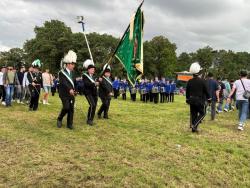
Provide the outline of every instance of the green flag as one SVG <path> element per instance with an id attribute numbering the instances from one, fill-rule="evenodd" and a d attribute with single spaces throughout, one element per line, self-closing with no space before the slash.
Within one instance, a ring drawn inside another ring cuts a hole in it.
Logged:
<path id="1" fill-rule="evenodd" d="M 129 26 L 121 40 L 119 44 L 115 53 L 115 55 L 118 59 L 123 65 L 126 71 L 127 71 L 128 79 L 132 85 L 135 85 L 136 80 L 142 76 L 143 72 L 143 32 L 144 18 L 143 13 L 141 10 L 141 4 L 136 13 L 131 19 L 130 25 Z"/>

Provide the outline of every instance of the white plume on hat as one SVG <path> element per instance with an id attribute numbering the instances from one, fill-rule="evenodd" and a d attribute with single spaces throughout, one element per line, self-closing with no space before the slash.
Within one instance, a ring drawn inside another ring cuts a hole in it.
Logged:
<path id="1" fill-rule="evenodd" d="M 191 64 L 189 72 L 193 74 L 198 74 L 202 69 L 199 63 L 197 62 L 195 62 Z"/>
<path id="2" fill-rule="evenodd" d="M 105 71 L 107 69 L 111 71 L 111 66 L 110 65 L 106 63 L 103 67 L 103 71 Z"/>
<path id="3" fill-rule="evenodd" d="M 84 60 L 83 67 L 87 69 L 88 69 L 89 65 L 93 65 L 94 67 L 94 64 L 92 60 L 88 59 L 85 61 Z"/>
<path id="4" fill-rule="evenodd" d="M 76 63 L 77 57 L 76 53 L 74 51 L 70 50 L 67 54 L 67 56 L 66 54 L 63 60 L 64 63 Z"/>
<path id="5" fill-rule="evenodd" d="M 41 61 L 38 59 L 36 59 L 36 60 L 32 62 L 32 66 L 37 67 L 41 67 Z"/>

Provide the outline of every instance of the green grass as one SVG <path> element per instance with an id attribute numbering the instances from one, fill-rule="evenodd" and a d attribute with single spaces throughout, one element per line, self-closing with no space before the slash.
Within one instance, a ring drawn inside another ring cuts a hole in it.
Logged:
<path id="1" fill-rule="evenodd" d="M 248 125 L 243 132 L 237 132 L 237 117 L 236 112 L 217 115 L 217 121 L 211 122 L 208 116 L 200 126 L 201 130 L 197 135 L 190 132 L 189 125 L 189 109 L 183 96 L 176 96 L 176 102 L 172 104 L 144 104 L 139 101 L 135 102 L 118 100 L 112 100 L 110 111 L 110 120 L 95 119 L 95 127 L 88 127 L 85 122 L 88 105 L 85 98 L 80 96 L 77 97 L 73 131 L 66 129 L 64 120 L 64 127 L 59 130 L 56 126 L 56 119 L 61 107 L 59 97 L 50 97 L 51 106 L 40 105 L 38 112 L 28 112 L 28 107 L 16 104 L 10 108 L 0 107 L 0 187 L 125 187 L 246 187 L 250 187 L 250 129 Z"/>

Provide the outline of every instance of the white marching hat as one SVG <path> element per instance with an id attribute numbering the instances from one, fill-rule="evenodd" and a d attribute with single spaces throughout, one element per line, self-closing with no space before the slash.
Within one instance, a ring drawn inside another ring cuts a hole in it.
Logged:
<path id="1" fill-rule="evenodd" d="M 111 66 L 110 65 L 106 63 L 103 67 L 103 72 L 110 72 L 111 70 Z"/>
<path id="2" fill-rule="evenodd" d="M 88 59 L 85 61 L 84 60 L 83 67 L 86 69 L 95 68 L 95 66 L 92 60 Z"/>
<path id="3" fill-rule="evenodd" d="M 193 74 L 198 74 L 202 69 L 199 63 L 197 62 L 195 62 L 191 64 L 189 72 Z"/>
<path id="4" fill-rule="evenodd" d="M 76 63 L 77 57 L 76 53 L 74 51 L 70 50 L 65 56 L 63 59 L 63 62 L 66 64 L 72 63 Z"/>

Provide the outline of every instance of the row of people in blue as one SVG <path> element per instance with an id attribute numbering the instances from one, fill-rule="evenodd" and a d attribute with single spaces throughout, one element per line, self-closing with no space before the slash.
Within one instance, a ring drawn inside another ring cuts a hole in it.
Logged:
<path id="1" fill-rule="evenodd" d="M 126 100 L 126 91 L 129 90 L 131 96 L 131 100 L 135 102 L 136 98 L 137 91 L 140 95 L 140 100 L 144 102 L 148 102 L 148 101 L 152 102 L 157 103 L 159 102 L 159 98 L 160 96 L 160 103 L 169 102 L 174 102 L 174 93 L 176 89 L 176 85 L 174 81 L 172 80 L 167 80 L 163 77 L 160 81 L 156 76 L 154 80 L 141 79 L 140 83 L 136 83 L 134 87 L 128 84 L 127 79 L 119 80 L 116 76 L 114 81 L 113 82 L 114 96 L 115 100 L 121 93 L 123 101 L 124 100 Z"/>

